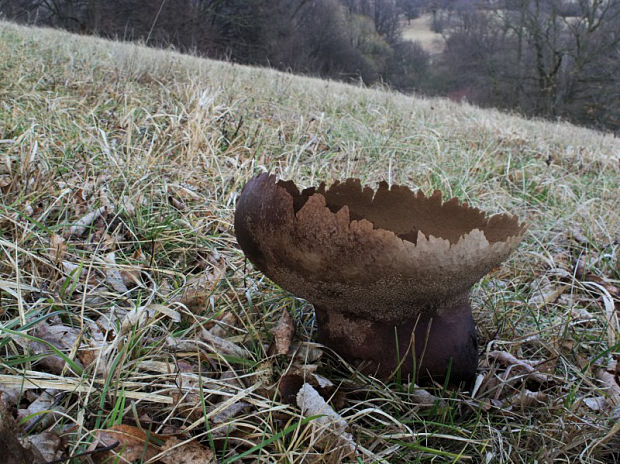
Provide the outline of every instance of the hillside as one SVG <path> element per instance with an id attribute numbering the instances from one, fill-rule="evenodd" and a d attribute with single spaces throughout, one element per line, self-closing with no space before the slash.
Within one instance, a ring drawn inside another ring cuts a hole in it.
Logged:
<path id="1" fill-rule="evenodd" d="M 176 53 L 0 22 L 0 373 L 3 407 L 21 417 L 30 437 L 50 431 L 47 450 L 74 455 L 117 439 L 141 456 L 154 457 L 168 433 L 215 452 L 218 462 L 339 462 L 330 437 L 318 433 L 297 407 L 281 403 L 276 384 L 293 368 L 315 371 L 339 388 L 331 403 L 347 423 L 357 446 L 352 462 L 580 462 L 620 462 L 620 323 L 620 141 L 612 136 L 567 124 L 531 120 L 441 99 L 428 99 L 181 55 Z M 382 180 L 432 192 L 434 188 L 491 212 L 510 212 L 528 223 L 528 233 L 515 253 L 475 287 L 472 298 L 482 352 L 475 394 L 440 387 L 423 390 L 396 380 L 388 385 L 365 377 L 313 343 L 313 307 L 281 290 L 245 261 L 236 244 L 232 224 L 236 198 L 247 179 L 266 169 L 306 187 L 324 180 L 358 177 L 371 186 Z M 272 356 L 268 348 L 283 309 L 295 318 L 297 355 Z M 112 428 L 120 424 L 143 435 L 130 443 Z M 144 446 L 144 430 L 155 433 L 154 446 Z M 230 343 L 214 350 L 214 335 Z"/>

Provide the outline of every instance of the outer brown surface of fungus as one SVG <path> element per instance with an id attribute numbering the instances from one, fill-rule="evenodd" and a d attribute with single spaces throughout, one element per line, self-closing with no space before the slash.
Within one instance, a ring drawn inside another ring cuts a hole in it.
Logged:
<path id="1" fill-rule="evenodd" d="M 292 181 L 277 181 L 275 176 L 264 173 L 250 180 L 243 189 L 235 215 L 235 229 L 238 242 L 248 258 L 271 279 L 285 289 L 311 302 L 316 308 L 320 341 L 355 363 L 366 361 L 364 370 L 387 376 L 400 364 L 401 374 L 411 374 L 415 366 L 419 378 L 432 377 L 441 380 L 449 369 L 451 381 L 469 380 L 476 371 L 477 349 L 474 325 L 468 300 L 472 285 L 507 257 L 520 241 L 525 229 L 513 215 L 490 215 L 452 199 L 443 204 L 439 190 L 429 197 L 402 186 L 390 187 L 383 181 L 375 192 L 355 179 L 334 183 L 327 191 L 324 184 L 300 192 Z"/>

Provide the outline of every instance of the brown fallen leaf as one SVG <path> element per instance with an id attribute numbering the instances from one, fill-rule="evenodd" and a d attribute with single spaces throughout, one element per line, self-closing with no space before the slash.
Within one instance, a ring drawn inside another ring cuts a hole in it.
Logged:
<path id="1" fill-rule="evenodd" d="M 22 389 L 1 384 L 0 385 L 0 400 L 4 402 L 7 407 L 12 407 L 16 406 L 20 399 L 23 393 Z"/>
<path id="2" fill-rule="evenodd" d="M 537 309 L 541 309 L 548 304 L 555 302 L 562 293 L 570 287 L 566 284 L 551 280 L 549 275 L 544 275 L 531 284 L 530 287 L 532 291 L 531 296 L 528 301 L 528 305 Z"/>
<path id="3" fill-rule="evenodd" d="M 174 194 L 180 199 L 184 201 L 201 201 L 202 197 L 196 192 L 192 188 L 175 183 L 173 184 L 168 184 L 167 188 L 169 192 Z"/>
<path id="4" fill-rule="evenodd" d="M 233 368 L 229 368 L 220 375 L 219 381 L 224 385 L 229 385 L 230 387 L 222 387 L 222 393 L 234 393 L 241 389 L 246 388 L 246 386 L 243 382 L 239 375 Z M 227 395 L 223 394 L 222 397 L 222 401 L 226 400 Z"/>
<path id="5" fill-rule="evenodd" d="M 96 325 L 105 338 L 111 340 L 115 338 L 119 329 L 118 321 L 124 321 L 129 311 L 126 309 L 119 306 L 113 306 L 110 308 L 106 309 L 96 321 Z M 90 300 L 89 302 L 93 307 L 100 296 L 94 294 L 89 297 L 87 294 L 86 300 Z"/>
<path id="6" fill-rule="evenodd" d="M 44 322 L 36 326 L 33 332 L 34 336 L 50 344 L 68 355 L 77 343 L 80 336 L 80 329 L 60 324 L 50 325 Z M 43 343 L 36 341 L 29 341 L 28 346 L 35 355 L 48 354 L 39 361 L 39 364 L 45 367 L 53 373 L 60 374 L 65 367 L 66 363 L 61 357 L 51 352 L 50 347 Z M 79 360 L 74 360 L 76 364 L 82 367 Z"/>
<path id="7" fill-rule="evenodd" d="M 121 206 L 129 216 L 134 216 L 136 211 L 136 207 L 144 206 L 146 203 L 146 199 L 141 192 L 137 192 L 133 197 L 129 197 L 125 195 L 122 196 L 119 203 Z"/>
<path id="8" fill-rule="evenodd" d="M 105 211 L 105 207 L 102 206 L 93 211 L 90 212 L 82 217 L 71 226 L 68 233 L 69 236 L 81 236 L 93 222 L 97 220 Z"/>
<path id="9" fill-rule="evenodd" d="M 25 409 L 18 409 L 17 417 L 21 420 L 28 418 L 24 425 L 27 430 L 34 427 L 45 429 L 56 419 L 62 416 L 58 413 L 62 413 L 66 410 L 63 407 L 56 405 L 57 395 L 62 394 L 54 390 L 49 389 L 44 391 Z"/>
<path id="10" fill-rule="evenodd" d="M 239 414 L 247 410 L 252 406 L 248 403 L 241 400 L 226 407 L 213 416 L 210 421 L 212 425 L 212 432 L 214 437 L 220 437 L 228 435 L 237 428 L 234 423 L 219 427 L 220 425 L 228 423 L 232 419 Z M 215 409 L 219 406 L 217 405 L 211 409 Z"/>
<path id="11" fill-rule="evenodd" d="M 212 450 L 202 445 L 195 440 L 187 441 L 182 441 L 175 437 L 169 437 L 161 447 L 162 453 L 157 459 L 165 464 L 208 464 L 216 462 L 214 454 Z"/>
<path id="12" fill-rule="evenodd" d="M 203 329 L 200 333 L 200 337 L 206 344 L 209 349 L 214 352 L 220 354 L 232 356 L 244 359 L 252 359 L 252 354 L 244 348 L 240 347 L 234 343 L 222 338 L 214 336 L 207 330 Z"/>
<path id="13" fill-rule="evenodd" d="M 103 333 L 98 325 L 93 321 L 85 318 L 84 323 L 88 328 L 88 334 L 83 339 L 83 343 L 78 351 L 77 356 L 84 367 L 90 366 L 97 358 L 101 350 L 107 346 L 107 342 Z"/>
<path id="14" fill-rule="evenodd" d="M 124 269 L 119 272 L 122 278 L 123 282 L 127 288 L 131 288 L 142 285 L 141 277 L 142 273 L 139 268 L 133 268 L 129 269 Z"/>
<path id="15" fill-rule="evenodd" d="M 36 448 L 43 458 L 45 462 L 53 461 L 62 458 L 62 441 L 58 435 L 53 431 L 45 431 L 38 434 L 28 436 L 27 441 L 35 448 Z"/>
<path id="16" fill-rule="evenodd" d="M 289 351 L 290 346 L 295 332 L 295 323 L 287 309 L 284 309 L 281 315 L 277 325 L 272 331 L 274 338 L 273 352 L 277 355 L 286 355 Z"/>
<path id="17" fill-rule="evenodd" d="M 105 208 L 105 212 L 108 214 L 112 213 L 116 210 L 114 205 L 109 199 L 108 195 L 108 191 L 105 187 L 101 187 L 99 191 L 99 203 Z"/>
<path id="18" fill-rule="evenodd" d="M 582 402 L 591 410 L 597 412 L 602 411 L 605 407 L 606 404 L 605 397 L 601 396 L 597 396 L 595 397 L 590 397 L 582 398 Z"/>
<path id="19" fill-rule="evenodd" d="M 526 408 L 539 406 L 546 403 L 548 399 L 548 395 L 540 391 L 534 392 L 527 389 L 524 389 L 511 397 L 506 399 L 504 404 L 513 406 L 517 406 L 521 408 Z"/>
<path id="20" fill-rule="evenodd" d="M 173 391 L 171 395 L 181 415 L 193 421 L 198 420 L 204 415 L 203 406 L 203 398 L 199 380 L 179 374 L 176 380 L 177 390 Z M 179 372 L 184 372 L 193 373 L 193 368 L 188 364 L 184 363 Z"/>
<path id="21" fill-rule="evenodd" d="M 228 335 L 228 328 L 233 327 L 237 327 L 238 322 L 237 317 L 234 313 L 230 312 L 225 312 L 218 317 L 216 317 L 212 322 L 212 327 L 208 329 L 211 334 L 217 337 L 224 338 Z"/>
<path id="22" fill-rule="evenodd" d="M 319 360 L 323 354 L 322 345 L 312 342 L 304 342 L 306 341 L 298 343 L 292 343 L 290 348 L 290 352 L 294 354 L 294 358 L 296 362 L 303 365 L 310 364 L 315 362 Z"/>
<path id="23" fill-rule="evenodd" d="M 337 409 L 343 408 L 346 400 L 346 394 L 340 390 L 328 379 L 309 370 L 305 370 L 306 366 L 292 366 L 288 373 L 282 376 L 278 383 L 278 392 L 283 403 L 294 405 L 296 402 L 296 396 L 303 384 L 307 382 L 314 388 L 325 401 L 329 402 Z"/>
<path id="24" fill-rule="evenodd" d="M 612 285 L 605 285 L 601 283 L 593 282 L 584 282 L 584 284 L 587 288 L 594 289 L 599 292 L 602 300 L 605 311 L 605 315 L 608 321 L 607 334 L 608 332 L 608 342 L 610 346 L 615 345 L 620 335 L 620 296 L 615 295 L 617 289 Z M 610 293 L 610 289 L 614 294 Z"/>
<path id="25" fill-rule="evenodd" d="M 208 299 L 211 297 L 214 289 L 225 275 L 226 269 L 226 262 L 222 256 L 217 261 L 213 260 L 209 262 L 210 268 L 199 275 L 188 279 L 181 297 L 177 300 L 187 306 L 191 311 L 196 312 L 202 311 L 206 308 Z"/>
<path id="26" fill-rule="evenodd" d="M 12 179 L 10 175 L 6 174 L 2 174 L 1 176 L 0 174 L 0 189 L 3 189 L 5 192 L 9 189 L 6 187 L 10 187 L 12 183 Z"/>
<path id="27" fill-rule="evenodd" d="M 60 264 L 63 260 L 66 254 L 68 247 L 64 238 L 59 235 L 54 233 L 50 238 L 50 243 L 49 254 L 52 259 L 56 264 Z"/>
<path id="28" fill-rule="evenodd" d="M 92 451 L 99 447 L 106 447 L 118 442 L 118 445 L 112 450 L 98 453 L 93 456 L 97 462 L 108 462 L 131 463 L 137 460 L 141 462 L 146 461 L 156 456 L 160 450 L 153 440 L 160 440 L 163 438 L 155 434 L 147 434 L 140 428 L 128 425 L 120 424 L 109 428 L 96 431 L 95 438 L 87 450 Z"/>
<path id="29" fill-rule="evenodd" d="M 273 360 L 269 358 L 257 364 L 252 375 L 246 378 L 245 382 L 249 385 L 254 384 L 260 385 L 260 387 L 257 391 L 264 396 L 270 396 L 274 393 L 273 389 L 276 387 Z"/>
<path id="30" fill-rule="evenodd" d="M 620 406 L 620 386 L 616 380 L 615 376 L 611 373 L 604 369 L 599 369 L 596 373 L 597 378 L 602 382 L 605 391 L 607 395 L 607 401 L 609 405 L 613 408 Z"/>
<path id="31" fill-rule="evenodd" d="M 524 371 L 528 374 L 528 378 L 536 381 L 540 383 L 547 383 L 553 381 L 553 377 L 539 372 L 533 361 L 522 360 L 507 352 L 503 351 L 492 351 L 488 353 L 489 358 L 494 359 L 507 367 L 505 375 L 506 377 L 512 369 Z"/>
<path id="32" fill-rule="evenodd" d="M 129 291 L 125 283 L 122 275 L 116 263 L 115 252 L 109 252 L 104 258 L 106 265 L 105 273 L 106 277 L 106 282 L 117 292 L 123 294 L 128 293 Z"/>
<path id="33" fill-rule="evenodd" d="M 0 451 L 3 464 L 26 464 L 41 463 L 45 461 L 36 448 L 23 446 L 17 435 L 20 429 L 1 397 L 0 398 Z"/>
<path id="34" fill-rule="evenodd" d="M 425 389 L 416 387 L 410 393 L 412 401 L 417 405 L 424 407 L 431 407 L 436 405 L 443 406 L 445 405 L 445 401 L 440 397 L 435 396 Z"/>
<path id="35" fill-rule="evenodd" d="M 297 404 L 305 417 L 320 416 L 314 419 L 311 423 L 317 435 L 321 436 L 319 443 L 323 445 L 333 453 L 338 454 L 340 459 L 350 456 L 355 452 L 356 444 L 351 434 L 346 431 L 348 425 L 344 418 L 332 409 L 312 386 L 308 383 L 304 383 L 296 395 Z"/>

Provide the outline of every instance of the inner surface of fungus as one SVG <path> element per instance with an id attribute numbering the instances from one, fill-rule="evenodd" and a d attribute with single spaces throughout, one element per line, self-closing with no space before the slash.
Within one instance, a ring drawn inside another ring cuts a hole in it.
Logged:
<path id="1" fill-rule="evenodd" d="M 430 235 L 443 238 L 454 244 L 464 235 L 475 229 L 483 231 L 487 240 L 491 243 L 506 240 L 518 227 L 518 221 L 516 217 L 505 215 L 487 216 L 483 211 L 460 202 L 455 198 L 443 203 L 441 192 L 437 190 L 427 198 L 421 191 L 413 192 L 408 187 L 395 185 L 390 188 L 386 182 L 381 182 L 376 192 L 372 188 L 362 186 L 359 179 L 348 179 L 343 182 L 336 181 L 327 191 L 323 182 L 318 188 L 311 187 L 300 192 L 292 181 L 279 181 L 278 185 L 286 189 L 293 198 L 295 214 L 304 206 L 310 196 L 320 193 L 325 199 L 326 205 L 332 213 L 337 213 L 344 205 L 348 207 L 350 220 L 366 219 L 372 223 L 375 229 L 383 229 L 391 231 L 401 238 L 415 244 L 420 230 L 426 237 Z"/>

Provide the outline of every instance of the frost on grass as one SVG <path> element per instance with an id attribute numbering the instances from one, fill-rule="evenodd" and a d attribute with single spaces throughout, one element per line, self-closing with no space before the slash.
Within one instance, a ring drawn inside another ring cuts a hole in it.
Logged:
<path id="1" fill-rule="evenodd" d="M 49 460 L 87 452 L 124 439 L 128 451 L 145 451 L 177 463 L 194 452 L 206 461 L 212 450 L 222 462 L 248 452 L 239 462 L 328 462 L 336 446 L 349 453 L 353 443 L 341 437 L 355 436 L 355 459 L 378 463 L 468 459 L 472 462 L 613 462 L 618 450 L 618 315 L 620 311 L 618 139 L 564 124 L 525 120 L 439 100 L 426 100 L 182 56 L 176 54 L 0 23 L 2 70 L 0 123 L 0 395 L 6 403 L 1 423 L 11 430 L 0 439 L 29 439 Z M 383 382 L 361 374 L 315 342 L 314 313 L 309 305 L 294 299 L 256 272 L 235 247 L 231 217 L 242 185 L 256 173 L 269 170 L 306 186 L 341 176 L 409 185 L 429 193 L 436 189 L 487 210 L 505 209 L 527 220 L 530 230 L 517 254 L 473 290 L 473 306 L 483 350 L 475 396 L 437 386 L 423 391 L 401 378 Z M 322 408 L 338 434 L 303 421 L 295 396 L 307 382 L 336 414 Z M 276 329 L 284 312 L 294 316 L 295 327 L 286 353 L 290 328 Z M 154 443 L 137 431 L 148 431 L 161 439 Z M 282 334 L 282 345 L 275 351 L 276 333 Z"/>

